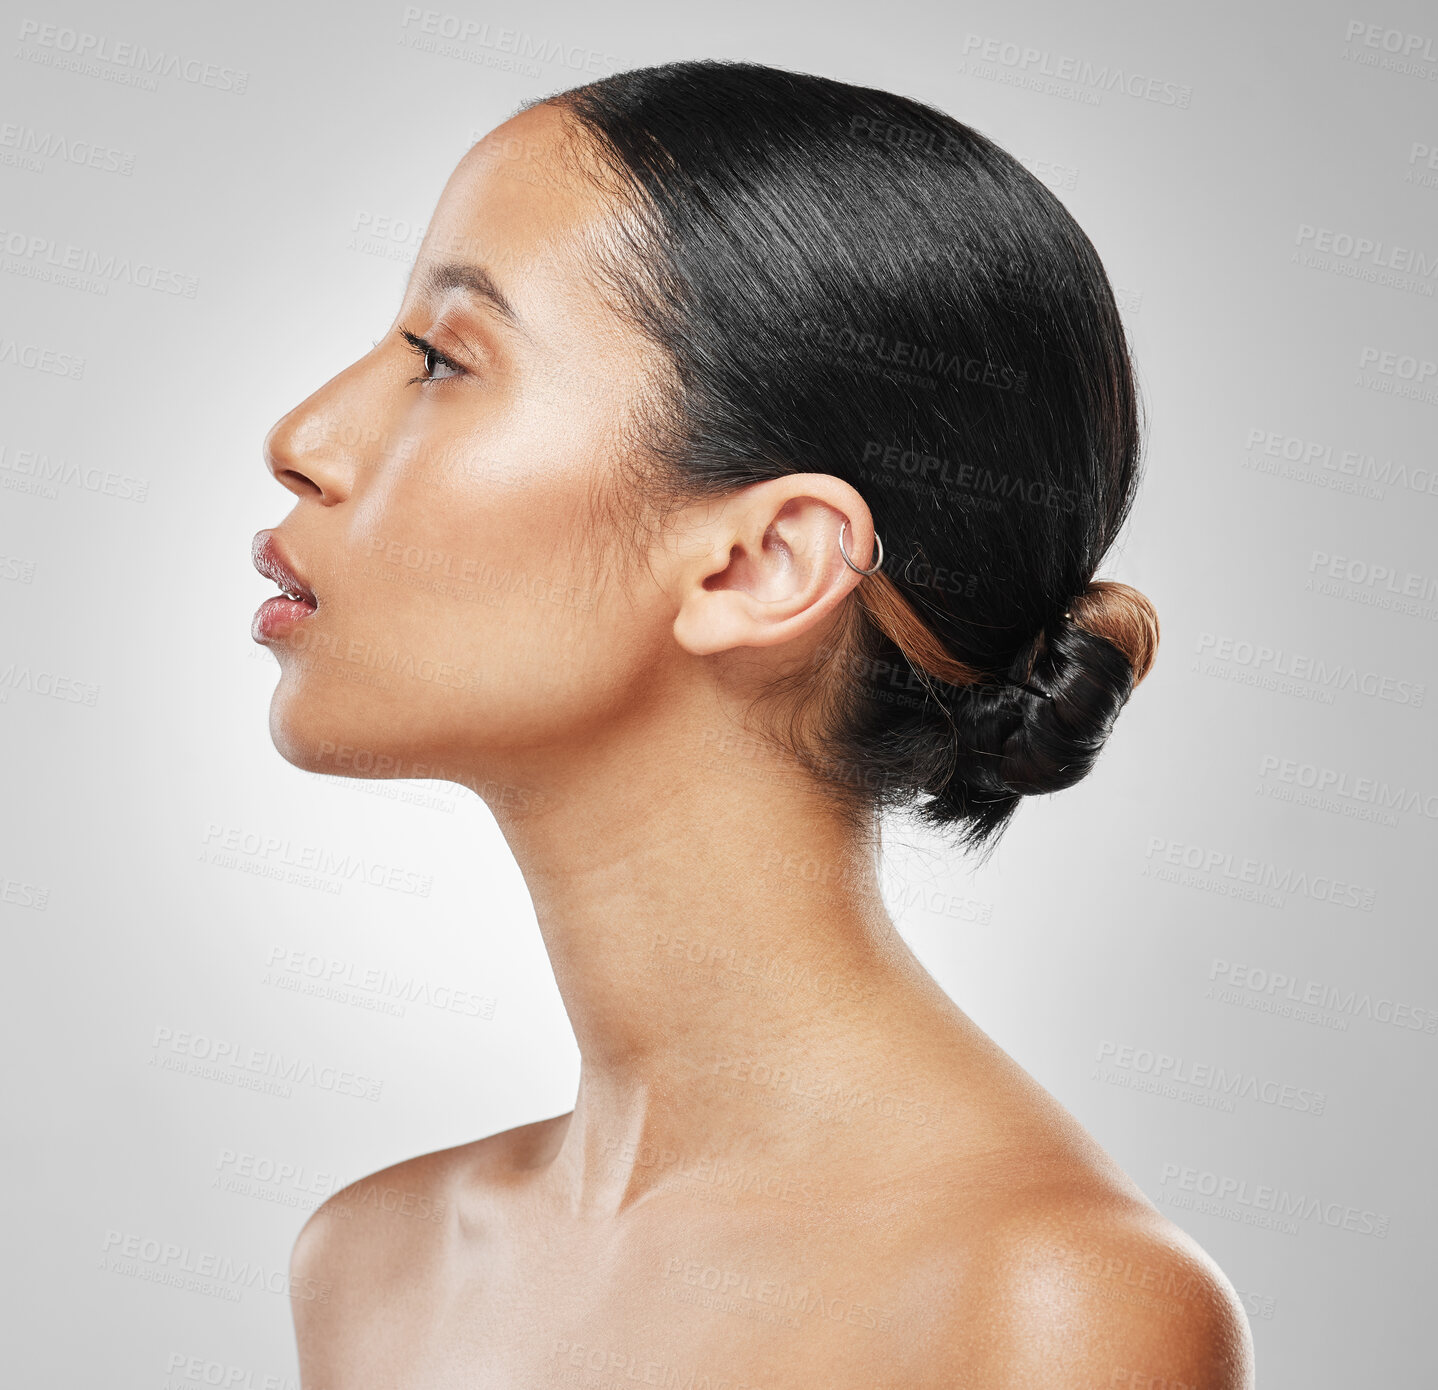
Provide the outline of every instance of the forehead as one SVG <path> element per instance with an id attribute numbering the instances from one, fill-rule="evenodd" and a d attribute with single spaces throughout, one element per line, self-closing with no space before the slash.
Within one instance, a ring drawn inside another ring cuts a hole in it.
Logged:
<path id="1" fill-rule="evenodd" d="M 555 108 L 540 105 L 503 122 L 465 154 L 447 182 L 429 226 L 412 275 L 409 299 L 423 291 L 428 277 L 440 266 L 459 264 L 482 267 L 512 305 L 518 317 L 539 330 L 559 312 L 602 320 L 607 316 L 590 270 L 594 251 L 620 209 L 616 199 L 587 175 L 583 141 Z"/>

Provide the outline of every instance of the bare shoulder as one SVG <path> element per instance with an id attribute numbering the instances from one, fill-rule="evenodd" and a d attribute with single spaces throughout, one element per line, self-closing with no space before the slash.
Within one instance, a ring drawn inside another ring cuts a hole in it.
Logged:
<path id="1" fill-rule="evenodd" d="M 461 1191 L 469 1201 L 489 1190 L 500 1191 L 567 1115 L 512 1129 L 472 1142 L 408 1159 L 365 1177 L 334 1193 L 311 1214 L 295 1241 L 290 1260 L 291 1297 L 302 1368 L 309 1352 L 327 1348 L 363 1319 L 370 1309 L 383 1307 L 391 1317 L 405 1297 L 424 1298 L 426 1277 L 464 1219 L 457 1199 Z"/>
<path id="2" fill-rule="evenodd" d="M 1254 1376 L 1251 1332 L 1236 1291 L 1210 1256 L 1189 1236 L 1145 1201 L 1136 1201 L 1102 1183 L 1065 1182 L 1029 1190 L 1022 1199 L 994 1213 L 981 1240 L 968 1251 L 965 1307 L 956 1317 L 956 1345 L 976 1386 L 1043 1385 L 1055 1390 L 1162 1386 L 1185 1390 L 1253 1390 Z"/>
<path id="3" fill-rule="evenodd" d="M 954 1104 L 979 1142 L 966 1153 L 951 1153 L 945 1193 L 927 1209 L 916 1268 L 925 1291 L 944 1290 L 928 1328 L 952 1353 L 944 1370 L 973 1390 L 1031 1384 L 1051 1389 L 1252 1390 L 1254 1378 L 1251 1330 L 1236 1292 L 1217 1264 L 1197 1242 L 1162 1213 L 1074 1116 L 987 1036 L 974 1030 L 966 1034 L 970 1072 L 982 1082 Z"/>
<path id="4" fill-rule="evenodd" d="M 468 1192 L 490 1183 L 499 1188 L 511 1174 L 525 1166 L 528 1154 L 543 1142 L 552 1128 L 567 1121 L 567 1115 L 510 1129 L 475 1141 L 411 1158 L 359 1179 L 333 1194 L 310 1215 L 295 1242 L 290 1268 L 313 1274 L 331 1273 L 334 1258 L 368 1254 L 383 1260 L 386 1251 L 399 1252 L 432 1238 L 432 1232 L 456 1219 L 455 1197 L 460 1188 Z"/>

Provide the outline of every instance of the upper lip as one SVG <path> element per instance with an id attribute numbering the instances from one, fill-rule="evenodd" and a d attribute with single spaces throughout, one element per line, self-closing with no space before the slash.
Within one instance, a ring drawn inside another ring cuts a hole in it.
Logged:
<path id="1" fill-rule="evenodd" d="M 282 590 L 298 594 L 317 607 L 317 599 L 313 591 L 281 549 L 274 533 L 268 530 L 262 530 L 255 535 L 252 545 L 252 558 L 256 569 L 277 583 Z"/>

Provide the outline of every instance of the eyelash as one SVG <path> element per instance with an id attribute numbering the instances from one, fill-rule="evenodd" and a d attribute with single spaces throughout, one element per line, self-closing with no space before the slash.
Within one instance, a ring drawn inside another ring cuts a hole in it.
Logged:
<path id="1" fill-rule="evenodd" d="M 401 335 L 416 354 L 420 357 L 422 362 L 432 354 L 436 362 L 448 368 L 457 376 L 467 374 L 467 369 L 422 337 L 407 330 L 400 329 Z M 437 378 L 423 374 L 409 379 L 407 385 L 431 383 L 437 384 L 453 378 Z"/>

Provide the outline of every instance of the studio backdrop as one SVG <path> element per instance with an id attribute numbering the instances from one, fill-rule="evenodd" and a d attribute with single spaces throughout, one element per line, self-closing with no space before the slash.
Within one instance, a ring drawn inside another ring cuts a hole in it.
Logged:
<path id="1" fill-rule="evenodd" d="M 291 509 L 260 454 L 267 429 L 387 330 L 443 182 L 464 150 L 530 98 L 630 67 L 689 57 L 743 58 L 897 91 L 937 105 L 1007 148 L 1064 201 L 1102 254 L 1131 338 L 1148 419 L 1147 476 L 1127 535 L 1105 572 L 1148 593 L 1163 621 L 1160 655 L 1089 779 L 1060 796 L 1027 801 L 997 854 L 982 869 L 905 824 L 886 830 L 884 893 L 902 933 L 956 1002 L 1085 1124 L 1163 1212 L 1208 1249 L 1237 1287 L 1253 1329 L 1260 1385 L 1330 1389 L 1433 1383 L 1434 1095 L 1438 1018 L 1432 905 L 1438 806 L 1433 684 L 1438 668 L 1438 22 L 1431 6 L 937 3 L 457 3 L 49 4 L 7 6 L 0 63 L 0 695 L 7 814 L 0 859 L 7 1073 L 6 1381 L 19 1387 L 294 1387 L 288 1257 L 306 1214 L 342 1185 L 394 1162 L 570 1108 L 578 1060 L 523 883 L 483 801 L 451 782 L 314 776 L 283 761 L 266 730 L 276 661 L 250 637 L 250 613 L 273 588 L 251 568 L 250 537 Z M 479 561 L 478 579 L 503 604 L 521 579 Z"/>

